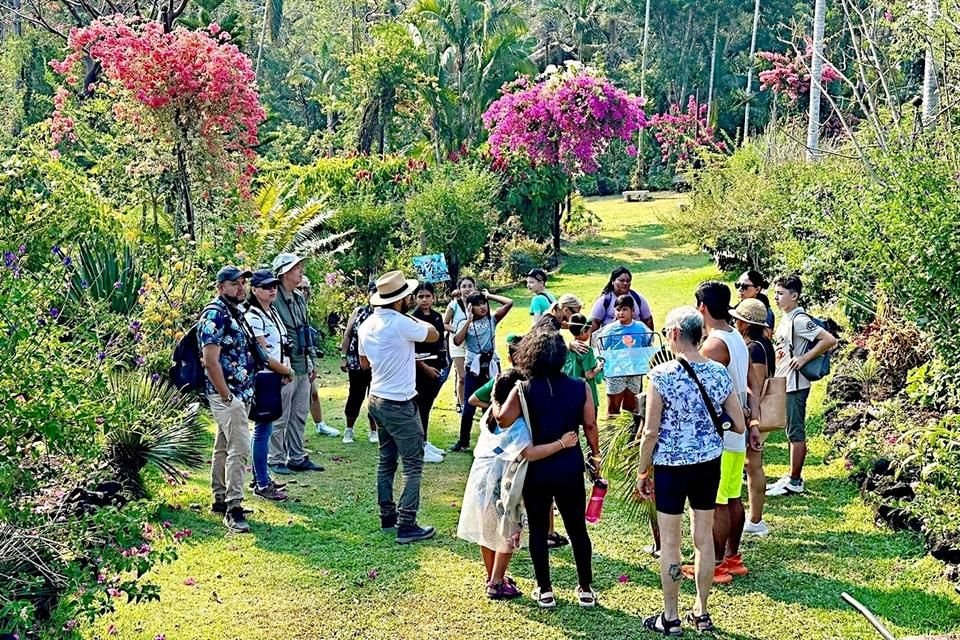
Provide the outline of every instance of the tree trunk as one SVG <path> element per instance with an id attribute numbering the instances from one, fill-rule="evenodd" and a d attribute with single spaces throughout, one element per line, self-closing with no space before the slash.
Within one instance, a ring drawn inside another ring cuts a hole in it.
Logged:
<path id="1" fill-rule="evenodd" d="M 745 107 L 743 130 L 741 142 L 745 143 L 749 136 L 750 107 L 752 99 L 752 80 L 756 54 L 756 44 L 760 15 L 760 0 L 755 0 L 754 12 L 748 69 L 747 82 L 746 88 L 747 100 Z"/>
<path id="2" fill-rule="evenodd" d="M 259 37 L 255 66 L 255 78 L 259 78 L 259 71 L 262 55 L 267 27 L 269 9 L 271 0 L 264 0 L 264 7 L 262 19 L 261 31 Z"/>
<path id="3" fill-rule="evenodd" d="M 177 175 L 179 186 L 178 190 L 184 212 L 187 232 L 191 240 L 196 240 L 195 216 L 195 212 L 193 207 L 186 158 L 186 153 L 182 145 L 178 145 L 176 152 L 178 166 Z"/>
<path id="4" fill-rule="evenodd" d="M 553 227 L 553 245 L 554 255 L 556 260 L 560 260 L 560 242 L 561 234 L 560 223 L 562 212 L 563 200 L 559 200 L 554 204 Z"/>
<path id="5" fill-rule="evenodd" d="M 822 87 L 825 17 L 825 8 L 826 0 L 815 0 L 813 36 L 813 50 L 810 68 L 811 74 L 809 112 L 807 135 L 807 162 L 816 162 L 820 156 L 819 140 L 820 126 L 820 107 Z"/>
<path id="6" fill-rule="evenodd" d="M 926 21 L 928 29 L 928 44 L 926 48 L 922 94 L 922 122 L 924 127 L 931 127 L 935 122 L 938 103 L 937 74 L 933 48 L 933 40 L 934 36 L 933 29 L 936 23 L 938 8 L 937 0 L 927 0 L 927 10 Z"/>
<path id="7" fill-rule="evenodd" d="M 647 57 L 649 37 L 649 29 L 651 0 L 646 0 L 645 5 L 645 12 L 642 45 L 641 70 L 641 98 L 645 103 L 646 97 L 646 83 Z M 645 187 L 644 146 L 644 130 L 641 128 L 638 133 L 636 178 L 632 186 L 639 189 Z"/>
<path id="8" fill-rule="evenodd" d="M 707 123 L 711 122 L 712 111 L 713 106 L 715 75 L 717 52 L 717 47 L 719 24 L 719 8 L 715 17 L 715 24 L 713 36 L 708 89 L 708 100 Z"/>

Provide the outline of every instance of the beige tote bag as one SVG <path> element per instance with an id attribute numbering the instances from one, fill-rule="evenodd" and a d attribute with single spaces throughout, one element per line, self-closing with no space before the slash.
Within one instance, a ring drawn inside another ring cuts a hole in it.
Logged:
<path id="1" fill-rule="evenodd" d="M 760 414 L 757 418 L 760 424 L 758 428 L 759 432 L 770 432 L 786 428 L 786 391 L 787 381 L 785 377 L 767 377 L 762 388 L 760 403 Z M 768 371 L 769 371 L 769 364 L 765 363 Z M 764 353 L 766 358 L 766 349 Z"/>

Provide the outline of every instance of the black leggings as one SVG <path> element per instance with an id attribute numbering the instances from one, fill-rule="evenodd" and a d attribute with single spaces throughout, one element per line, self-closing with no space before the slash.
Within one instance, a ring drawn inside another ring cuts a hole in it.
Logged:
<path id="1" fill-rule="evenodd" d="M 441 378 L 433 379 L 423 374 L 418 371 L 416 379 L 416 388 L 417 394 L 415 401 L 418 407 L 424 434 L 424 438 L 426 441 L 428 429 L 430 413 L 433 405 L 442 385 Z"/>
<path id="2" fill-rule="evenodd" d="M 368 394 L 372 377 L 372 373 L 370 369 L 348 370 L 348 395 L 344 411 L 346 417 L 355 419 L 359 416 L 362 405 Z"/>
<path id="3" fill-rule="evenodd" d="M 523 496 L 528 518 L 529 530 L 529 547 L 537 584 L 542 592 L 552 591 L 549 561 L 548 535 L 551 511 L 555 502 L 570 540 L 576 565 L 579 585 L 584 589 L 590 589 L 592 581 L 592 545 L 587 530 L 585 519 L 586 496 L 582 474 L 578 474 L 546 480 L 527 480 L 523 490 Z"/>

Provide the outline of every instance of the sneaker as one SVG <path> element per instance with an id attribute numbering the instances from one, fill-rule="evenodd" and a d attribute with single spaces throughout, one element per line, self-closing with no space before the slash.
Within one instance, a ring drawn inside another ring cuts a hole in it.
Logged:
<path id="1" fill-rule="evenodd" d="M 459 441 L 453 445 L 448 451 L 456 453 L 461 452 L 469 452 L 469 443 L 463 443 Z"/>
<path id="2" fill-rule="evenodd" d="M 337 437 L 340 435 L 340 431 L 327 425 L 325 422 L 322 421 L 316 424 L 316 432 L 320 434 L 333 437 Z"/>
<path id="3" fill-rule="evenodd" d="M 342 442 L 345 444 L 351 444 L 355 442 L 354 437 L 354 428 L 345 428 L 344 434 Z"/>
<path id="4" fill-rule="evenodd" d="M 289 469 L 285 463 L 279 463 L 281 464 L 269 465 L 268 467 L 271 472 L 278 475 L 291 475 L 293 472 Z"/>
<path id="5" fill-rule="evenodd" d="M 236 533 L 247 533 L 251 530 L 245 516 L 244 510 L 240 507 L 234 507 L 226 512 L 223 518 L 223 522 L 227 529 Z"/>
<path id="6" fill-rule="evenodd" d="M 428 441 L 425 441 L 425 449 L 442 456 L 447 452 L 437 447 Z"/>
<path id="7" fill-rule="evenodd" d="M 295 472 L 318 471 L 324 471 L 324 467 L 310 460 L 308 456 L 304 460 L 299 463 L 288 463 L 287 468 L 291 471 Z"/>
<path id="8" fill-rule="evenodd" d="M 505 580 L 499 584 L 487 583 L 486 595 L 489 599 L 496 600 L 507 600 L 516 598 L 522 596 L 522 594 L 512 581 Z"/>
<path id="9" fill-rule="evenodd" d="M 278 502 L 286 501 L 288 498 L 287 494 L 271 482 L 268 486 L 264 488 L 256 487 L 254 490 L 254 494 L 267 500 Z"/>
<path id="10" fill-rule="evenodd" d="M 225 515 L 227 511 L 227 505 L 225 501 L 219 501 L 215 500 L 211 507 L 211 513 L 221 516 Z"/>
<path id="11" fill-rule="evenodd" d="M 421 527 L 415 523 L 407 525 L 399 525 L 397 529 L 397 538 L 396 540 L 398 544 L 406 544 L 419 541 L 427 540 L 434 537 L 435 533 L 434 527 Z"/>
<path id="12" fill-rule="evenodd" d="M 780 487 L 790 482 L 791 479 L 789 475 L 785 475 L 774 482 L 766 484 L 766 489 L 769 490 Z"/>
<path id="13" fill-rule="evenodd" d="M 713 579 L 713 584 L 730 584 L 733 580 L 733 576 L 728 572 L 723 563 L 715 566 L 715 569 Z M 692 580 L 696 580 L 695 571 L 695 565 L 683 565 L 681 569 L 682 574 L 687 578 Z"/>
<path id="14" fill-rule="evenodd" d="M 444 457 L 428 449 L 425 444 L 424 449 L 424 462 L 429 463 L 441 463 L 444 461 Z"/>
<path id="15" fill-rule="evenodd" d="M 754 523 L 748 519 L 747 519 L 744 526 L 744 533 L 759 536 L 765 536 L 769 535 L 769 529 L 762 519 L 758 523 Z"/>
<path id="16" fill-rule="evenodd" d="M 379 440 L 378 433 L 377 431 L 370 431 L 368 435 L 368 441 L 371 443 L 375 444 L 379 444 Z"/>
<path id="17" fill-rule="evenodd" d="M 796 482 L 791 479 L 785 483 L 766 490 L 766 496 L 781 496 L 789 494 L 800 494 L 805 492 L 805 487 L 802 479 Z"/>
<path id="18" fill-rule="evenodd" d="M 738 555 L 726 557 L 720 566 L 726 570 L 731 576 L 744 576 L 749 574 L 748 568 L 744 565 L 741 554 L 736 554 Z"/>
<path id="19" fill-rule="evenodd" d="M 390 516 L 380 516 L 381 524 L 381 530 L 386 531 L 395 529 L 397 525 L 397 514 L 395 513 Z"/>

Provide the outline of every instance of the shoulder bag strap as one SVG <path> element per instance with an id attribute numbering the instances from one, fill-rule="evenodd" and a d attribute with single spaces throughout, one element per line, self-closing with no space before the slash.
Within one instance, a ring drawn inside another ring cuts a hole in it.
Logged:
<path id="1" fill-rule="evenodd" d="M 524 384 L 521 380 L 516 383 L 516 387 L 518 394 L 518 398 L 520 402 L 522 415 L 524 419 L 528 433 L 532 436 L 532 423 L 530 418 L 530 414 L 525 395 Z"/>
<path id="2" fill-rule="evenodd" d="M 676 358 L 681 365 L 696 384 L 700 392 L 713 423 L 718 433 L 722 435 L 724 432 L 720 418 L 707 392 L 690 364 L 683 356 Z"/>

